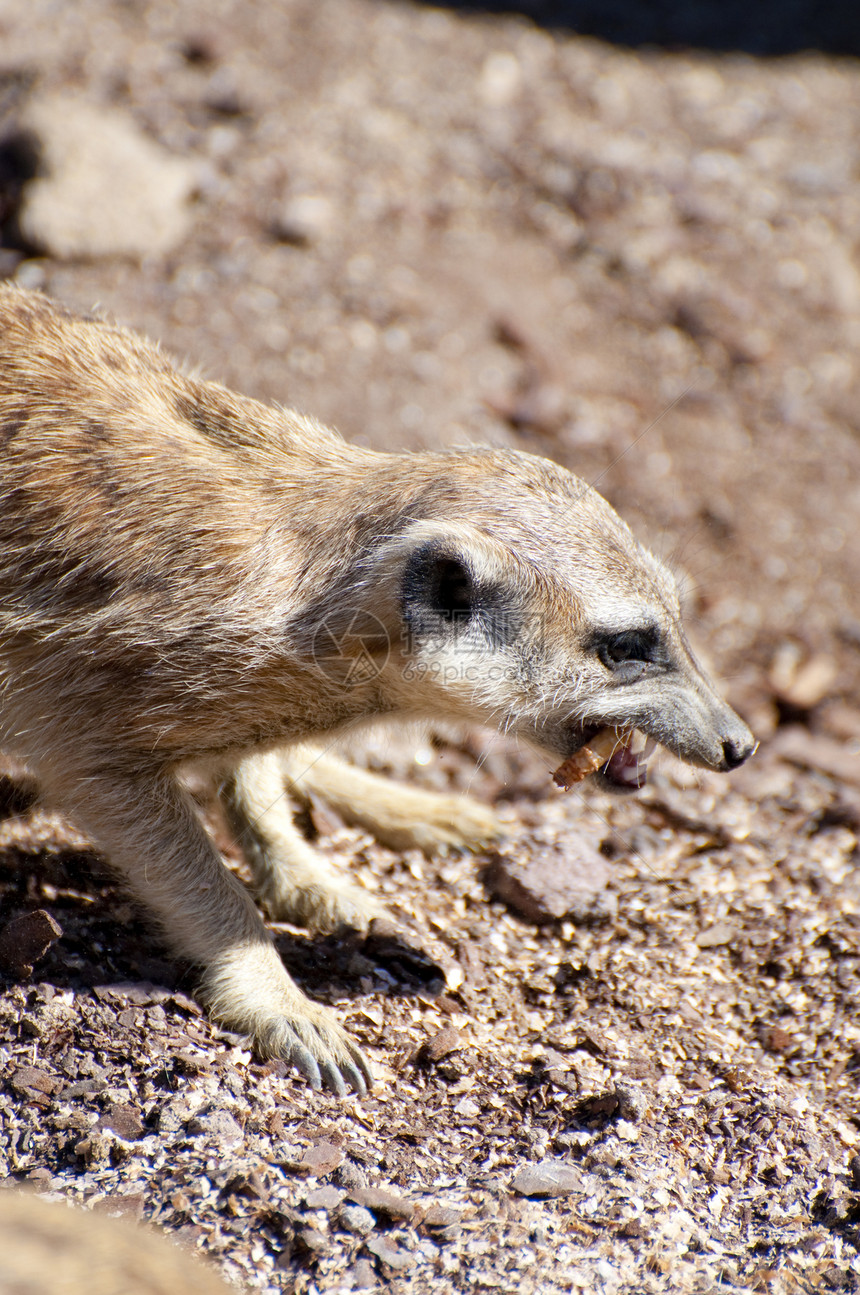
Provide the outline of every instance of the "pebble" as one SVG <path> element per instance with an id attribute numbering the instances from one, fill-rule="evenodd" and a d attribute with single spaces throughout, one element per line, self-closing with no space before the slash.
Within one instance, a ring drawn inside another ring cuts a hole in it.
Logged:
<path id="1" fill-rule="evenodd" d="M 62 260 L 128 257 L 138 260 L 170 251 L 188 234 L 192 221 L 189 201 L 197 185 L 198 163 L 172 155 L 142 132 L 132 117 L 113 107 L 88 103 L 78 96 L 48 95 L 33 99 L 22 118 L 22 127 L 35 138 L 39 159 L 38 175 L 25 186 L 19 218 L 22 236 L 29 245 Z"/>
<path id="2" fill-rule="evenodd" d="M 275 237 L 285 242 L 303 246 L 316 242 L 329 232 L 334 222 L 335 211 L 330 200 L 322 195 L 312 194 L 302 194 L 288 199 L 275 214 L 272 231 Z"/>
<path id="3" fill-rule="evenodd" d="M 516 1173 L 511 1181 L 511 1189 L 522 1196 L 549 1197 L 563 1197 L 582 1190 L 583 1186 L 580 1172 L 565 1161 L 548 1159 L 535 1164 L 525 1166 Z"/>
<path id="4" fill-rule="evenodd" d="M 366 1187 L 367 1183 L 367 1178 L 365 1174 L 360 1168 L 349 1161 L 345 1161 L 336 1169 L 335 1180 L 341 1187 L 348 1189 L 354 1189 Z"/>
<path id="5" fill-rule="evenodd" d="M 509 853 L 498 852 L 494 854 L 484 876 L 485 883 L 492 894 L 528 920 L 540 924 L 569 920 L 578 922 L 607 920 L 613 915 L 616 905 L 615 896 L 604 892 L 610 876 L 609 865 L 594 844 L 582 837 L 572 836 L 562 841 L 523 840 L 521 848 Z"/>
<path id="6" fill-rule="evenodd" d="M 139 1111 L 133 1106 L 125 1104 L 117 1104 L 110 1107 L 106 1113 L 99 1119 L 95 1127 L 102 1130 L 110 1130 L 126 1141 L 135 1141 L 142 1137 L 145 1131 L 144 1125 Z M 241 1130 L 238 1130 L 241 1138 Z"/>
<path id="7" fill-rule="evenodd" d="M 236 1146 L 244 1140 L 244 1134 L 242 1129 L 230 1113 L 220 1108 L 211 1108 L 201 1112 L 188 1122 L 188 1130 L 191 1135 L 201 1135 L 226 1147 Z"/>
<path id="8" fill-rule="evenodd" d="M 306 1194 L 306 1203 L 309 1209 L 323 1209 L 328 1210 L 336 1208 L 344 1200 L 344 1193 L 335 1187 L 327 1185 L 310 1191 Z"/>
<path id="9" fill-rule="evenodd" d="M 371 1262 L 366 1259 L 359 1259 L 352 1268 L 351 1273 L 353 1289 L 358 1290 L 371 1289 L 377 1285 L 377 1279 L 375 1270 Z"/>
<path id="10" fill-rule="evenodd" d="M 298 1167 L 302 1171 L 318 1177 L 325 1176 L 341 1166 L 344 1158 L 343 1153 L 340 1148 L 326 1140 L 321 1140 L 306 1148 L 302 1154 Z"/>
<path id="11" fill-rule="evenodd" d="M 47 911 L 40 909 L 12 918 L 0 931 L 0 965 L 21 978 L 29 977 L 33 970 L 33 964 L 39 961 L 54 942 L 62 936 L 62 928 Z"/>
<path id="12" fill-rule="evenodd" d="M 365 1243 L 366 1249 L 393 1270 L 402 1270 L 409 1266 L 413 1260 L 410 1253 L 392 1244 L 381 1238 L 373 1238 Z"/>
<path id="13" fill-rule="evenodd" d="M 301 1248 L 313 1255 L 320 1255 L 326 1253 L 329 1248 L 329 1239 L 324 1234 L 314 1227 L 308 1226 L 301 1229 L 296 1236 L 296 1240 Z"/>
<path id="14" fill-rule="evenodd" d="M 372 1232 L 376 1222 L 373 1215 L 368 1209 L 356 1204 L 344 1204 L 338 1212 L 338 1221 L 342 1227 L 348 1231 L 360 1236 L 365 1236 Z"/>
<path id="15" fill-rule="evenodd" d="M 448 1055 L 459 1050 L 465 1045 L 462 1034 L 452 1026 L 446 1026 L 441 1029 L 423 1044 L 419 1051 L 419 1060 L 434 1063 Z"/>

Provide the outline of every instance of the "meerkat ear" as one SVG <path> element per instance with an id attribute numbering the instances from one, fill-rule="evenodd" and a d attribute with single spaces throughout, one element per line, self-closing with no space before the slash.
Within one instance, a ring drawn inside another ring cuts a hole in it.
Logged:
<path id="1" fill-rule="evenodd" d="M 464 527 L 445 533 L 422 537 L 406 556 L 401 583 L 401 612 L 410 636 L 438 639 L 462 633 L 479 633 L 486 644 L 497 648 L 509 644 L 522 628 L 523 617 L 517 594 L 510 584 L 510 562 L 502 564 L 497 546 L 481 533 L 470 534 Z"/>
<path id="2" fill-rule="evenodd" d="M 449 622 L 467 620 L 475 609 L 476 589 L 474 575 L 465 557 L 434 539 L 421 545 L 410 555 L 405 567 L 402 589 L 402 605 L 408 617 L 423 619 L 429 617 Z"/>

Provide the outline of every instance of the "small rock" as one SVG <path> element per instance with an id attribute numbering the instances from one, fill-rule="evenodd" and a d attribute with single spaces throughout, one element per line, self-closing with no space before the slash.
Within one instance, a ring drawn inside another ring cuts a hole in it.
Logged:
<path id="1" fill-rule="evenodd" d="M 513 844 L 511 852 L 496 852 L 484 874 L 485 883 L 494 897 L 500 899 L 528 920 L 537 923 L 554 923 L 565 919 L 580 922 L 608 920 L 615 913 L 616 897 L 604 892 L 611 874 L 607 862 L 595 845 L 583 838 L 572 837 L 564 841 L 549 842 L 525 836 Z"/>
<path id="2" fill-rule="evenodd" d="M 344 1204 L 338 1212 L 338 1221 L 343 1228 L 356 1235 L 365 1236 L 372 1232 L 376 1222 L 372 1213 L 362 1206 L 355 1204 Z"/>
<path id="3" fill-rule="evenodd" d="M 60 1091 L 63 1086 L 62 1081 L 56 1076 L 35 1067 L 18 1066 L 11 1078 L 11 1085 L 14 1090 L 25 1097 L 32 1097 L 38 1094 L 51 1096 Z"/>
<path id="4" fill-rule="evenodd" d="M 0 932 L 0 966 L 19 977 L 24 978 L 32 974 L 34 964 L 42 958 L 52 944 L 63 935 L 62 929 L 47 911 L 39 909 L 17 916 L 6 923 Z"/>
<path id="5" fill-rule="evenodd" d="M 317 241 L 328 233 L 334 223 L 334 208 L 329 199 L 321 195 L 306 194 L 295 196 L 289 199 L 276 211 L 272 224 L 272 233 L 276 239 L 299 246 L 304 246 Z"/>
<path id="6" fill-rule="evenodd" d="M 638 1087 L 631 1084 L 615 1084 L 615 1094 L 618 1100 L 618 1114 L 621 1119 L 634 1123 L 639 1122 L 644 1116 L 648 1109 L 648 1099 L 644 1091 Z"/>
<path id="7" fill-rule="evenodd" d="M 326 1140 L 321 1140 L 305 1149 L 298 1164 L 300 1170 L 314 1176 L 321 1177 L 331 1173 L 341 1165 L 344 1159 L 343 1152 L 334 1144 Z"/>
<path id="8" fill-rule="evenodd" d="M 135 1107 L 125 1104 L 117 1104 L 110 1107 L 106 1113 L 99 1119 L 95 1127 L 101 1130 L 110 1130 L 123 1139 L 129 1141 L 133 1141 L 143 1137 L 145 1130 L 139 1112 Z"/>
<path id="9" fill-rule="evenodd" d="M 463 1037 L 457 1029 L 451 1026 L 446 1026 L 441 1029 L 422 1045 L 418 1053 L 418 1061 L 434 1063 L 448 1055 L 461 1049 L 464 1045 Z"/>
<path id="10" fill-rule="evenodd" d="M 228 1111 L 217 1107 L 204 1110 L 189 1121 L 188 1130 L 191 1135 L 204 1136 L 209 1140 L 227 1147 L 236 1146 L 244 1140 L 244 1131 Z"/>
<path id="11" fill-rule="evenodd" d="M 459 1210 L 437 1204 L 433 1204 L 424 1212 L 421 1222 L 425 1228 L 435 1233 L 444 1232 L 449 1239 L 453 1232 L 460 1224 L 462 1216 Z"/>
<path id="12" fill-rule="evenodd" d="M 342 1187 L 347 1189 L 362 1188 L 367 1186 L 367 1178 L 364 1172 L 357 1166 L 348 1161 L 344 1161 L 337 1169 L 335 1177 L 337 1183 Z"/>
<path id="13" fill-rule="evenodd" d="M 21 262 L 14 275 L 15 282 L 21 287 L 33 291 L 40 291 L 45 289 L 47 278 L 46 266 L 41 260 L 29 258 Z"/>
<path id="14" fill-rule="evenodd" d="M 700 948 L 705 949 L 730 944 L 738 936 L 738 928 L 735 924 L 724 921 L 718 921 L 698 934 L 695 939 L 696 945 Z"/>
<path id="15" fill-rule="evenodd" d="M 66 1101 L 83 1096 L 89 1096 L 104 1091 L 107 1086 L 106 1081 L 96 1078 L 78 1080 L 62 1089 L 62 1096 Z"/>
<path id="16" fill-rule="evenodd" d="M 836 680 L 838 672 L 836 661 L 830 656 L 820 654 L 804 661 L 798 645 L 784 641 L 777 650 L 769 674 L 769 683 L 778 700 L 793 709 L 803 711 L 810 710 L 824 699 L 831 690 Z"/>
<path id="17" fill-rule="evenodd" d="M 376 1274 L 372 1264 L 366 1259 L 359 1259 L 353 1267 L 351 1273 L 353 1290 L 373 1289 L 377 1284 Z"/>
<path id="18" fill-rule="evenodd" d="M 351 1201 L 372 1211 L 376 1214 L 381 1214 L 392 1220 L 411 1220 L 415 1213 L 415 1207 L 412 1202 L 382 1188 L 364 1186 L 349 1189 L 347 1194 Z"/>
<path id="19" fill-rule="evenodd" d="M 513 1190 L 522 1196 L 551 1197 L 563 1197 L 582 1190 L 582 1179 L 578 1170 L 564 1161 L 548 1159 L 535 1164 L 525 1166 L 514 1175 L 510 1185 Z"/>
<path id="20" fill-rule="evenodd" d="M 320 1209 L 331 1210 L 340 1205 L 344 1198 L 344 1192 L 333 1186 L 327 1185 L 308 1191 L 306 1197 L 306 1204 L 309 1209 Z"/>
<path id="21" fill-rule="evenodd" d="M 315 1256 L 326 1253 L 329 1248 L 329 1238 L 317 1229 L 309 1226 L 301 1229 L 297 1232 L 295 1240 L 297 1249 Z"/>
<path id="22" fill-rule="evenodd" d="M 131 117 L 113 107 L 89 104 L 77 97 L 51 95 L 34 99 L 21 117 L 21 128 L 34 139 L 39 161 L 37 176 L 26 185 L 19 215 L 21 234 L 29 245 L 60 259 L 88 259 L 109 256 L 124 256 L 139 259 L 168 252 L 186 236 L 192 222 L 189 200 L 197 184 L 197 164 L 171 155 L 143 133 Z"/>
<path id="23" fill-rule="evenodd" d="M 382 1238 L 373 1238 L 365 1243 L 366 1249 L 383 1263 L 393 1270 L 403 1270 L 413 1262 L 411 1253 L 391 1244 Z"/>

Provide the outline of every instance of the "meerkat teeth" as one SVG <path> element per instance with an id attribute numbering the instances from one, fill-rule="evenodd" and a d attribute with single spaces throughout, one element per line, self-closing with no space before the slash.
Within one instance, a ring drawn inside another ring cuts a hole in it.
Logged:
<path id="1" fill-rule="evenodd" d="M 610 727 L 604 727 L 587 744 L 561 764 L 554 772 L 553 779 L 558 787 L 567 790 L 595 772 L 610 759 L 617 749 L 628 746 L 637 730 L 620 731 Z"/>

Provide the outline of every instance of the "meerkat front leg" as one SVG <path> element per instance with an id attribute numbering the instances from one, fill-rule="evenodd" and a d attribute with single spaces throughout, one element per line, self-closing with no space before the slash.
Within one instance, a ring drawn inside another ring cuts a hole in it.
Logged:
<path id="1" fill-rule="evenodd" d="M 291 1063 L 317 1088 L 323 1086 L 342 1096 L 350 1085 L 362 1095 L 373 1081 L 370 1065 L 327 1008 L 308 999 L 291 980 L 247 891 L 223 864 L 185 796 L 172 776 L 161 775 L 145 780 L 100 774 L 54 790 L 54 801 L 77 821 L 104 850 L 112 864 L 125 875 L 143 905 L 156 914 L 174 951 L 203 967 L 202 992 L 214 1016 L 230 1028 L 250 1035 L 259 1052 Z"/>
<path id="2" fill-rule="evenodd" d="M 333 931 L 343 924 L 364 932 L 374 918 L 385 916 L 385 908 L 368 893 L 349 881 L 303 838 L 293 822 L 293 804 L 286 788 L 282 753 L 275 751 L 249 757 L 242 761 L 223 790 L 223 802 L 238 841 L 252 869 L 256 893 L 272 917 L 323 932 Z"/>

